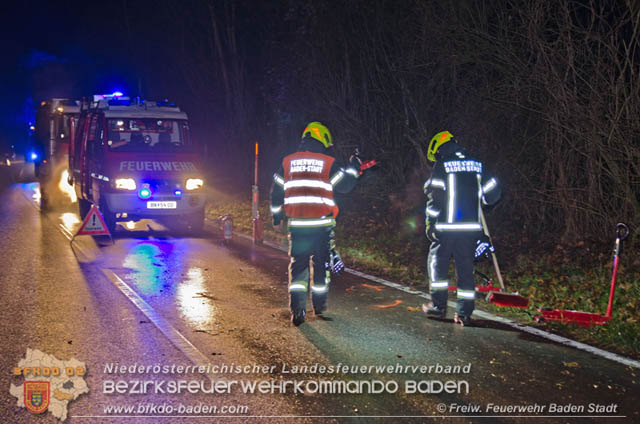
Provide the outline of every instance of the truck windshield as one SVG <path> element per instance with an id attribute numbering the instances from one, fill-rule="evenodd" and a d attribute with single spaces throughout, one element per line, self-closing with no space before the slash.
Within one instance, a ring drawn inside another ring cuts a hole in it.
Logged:
<path id="1" fill-rule="evenodd" d="M 107 146 L 110 151 L 125 152 L 179 152 L 192 151 L 192 146 L 189 138 L 188 123 L 184 121 L 165 119 L 146 118 L 144 119 L 118 118 L 107 120 Z"/>

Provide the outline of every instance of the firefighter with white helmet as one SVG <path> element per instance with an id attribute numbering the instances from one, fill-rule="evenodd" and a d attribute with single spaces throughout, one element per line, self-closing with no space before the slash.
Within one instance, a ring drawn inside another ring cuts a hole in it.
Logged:
<path id="1" fill-rule="evenodd" d="M 427 315 L 436 318 L 444 318 L 446 314 L 449 282 L 448 270 L 450 258 L 454 258 L 458 278 L 457 285 L 457 304 L 454 322 L 464 325 L 469 325 L 474 306 L 475 288 L 473 273 L 476 242 L 482 236 L 481 211 L 482 204 L 493 204 L 499 200 L 502 191 L 496 178 L 491 175 L 482 162 L 466 153 L 449 131 L 443 131 L 436 134 L 431 140 L 428 146 L 427 156 L 429 160 L 435 162 L 431 177 L 424 185 L 424 190 L 428 198 L 426 208 L 426 235 L 431 242 L 427 265 L 431 291 L 432 303 L 422 306 Z"/>
<path id="2" fill-rule="evenodd" d="M 319 122 L 311 122 L 304 129 L 298 151 L 285 157 L 280 168 L 275 174 L 271 194 L 273 222 L 275 228 L 281 227 L 283 218 L 288 217 L 289 243 L 289 282 L 290 306 L 294 325 L 300 325 L 305 320 L 308 291 L 311 290 L 314 311 L 318 316 L 326 310 L 330 278 L 331 251 L 333 247 L 333 230 L 338 211 L 334 198 L 334 191 L 346 193 L 352 190 L 359 176 L 360 160 L 356 155 L 351 157 L 349 165 L 346 169 L 342 168 L 330 154 L 328 150 L 333 144 L 332 136 L 327 127 Z M 313 284 L 309 286 L 311 279 Z"/>

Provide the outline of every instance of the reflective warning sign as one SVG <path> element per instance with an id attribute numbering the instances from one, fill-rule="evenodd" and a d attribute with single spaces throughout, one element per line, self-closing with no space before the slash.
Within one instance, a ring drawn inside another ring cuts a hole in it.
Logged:
<path id="1" fill-rule="evenodd" d="M 110 235 L 102 215 L 96 205 L 92 205 L 90 210 L 83 222 L 76 235 Z"/>

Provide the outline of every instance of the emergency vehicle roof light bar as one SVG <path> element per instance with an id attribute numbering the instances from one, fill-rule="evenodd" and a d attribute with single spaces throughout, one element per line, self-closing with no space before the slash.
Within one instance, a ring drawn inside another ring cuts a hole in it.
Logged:
<path id="1" fill-rule="evenodd" d="M 101 100 L 107 100 L 116 99 L 125 100 L 129 100 L 129 97 L 124 97 L 123 93 L 119 91 L 116 91 L 110 94 L 97 94 L 93 95 L 93 102 L 97 102 Z"/>

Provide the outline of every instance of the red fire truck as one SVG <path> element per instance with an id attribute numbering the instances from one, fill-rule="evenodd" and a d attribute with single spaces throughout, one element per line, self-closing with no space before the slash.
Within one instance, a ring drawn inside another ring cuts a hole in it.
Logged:
<path id="1" fill-rule="evenodd" d="M 35 145 L 33 150 L 29 151 L 27 159 L 34 162 L 35 168 L 35 174 L 40 184 L 41 202 L 41 209 L 46 210 L 53 201 L 55 193 L 60 193 L 57 187 L 67 167 L 70 140 L 75 121 L 80 113 L 79 101 L 57 98 L 42 101 L 37 111 L 34 135 Z"/>
<path id="2" fill-rule="evenodd" d="M 78 199 L 80 216 L 84 219 L 92 204 L 98 205 L 111 232 L 115 229 L 116 221 L 135 221 L 147 218 L 160 219 L 171 225 L 185 226 L 193 232 L 199 231 L 203 227 L 205 198 L 202 188 L 204 183 L 198 160 L 198 155 L 190 137 L 187 115 L 171 102 L 150 102 L 114 95 L 95 95 L 92 102 L 82 102 L 81 112 L 70 148 L 69 161 L 70 181 L 74 186 Z"/>

